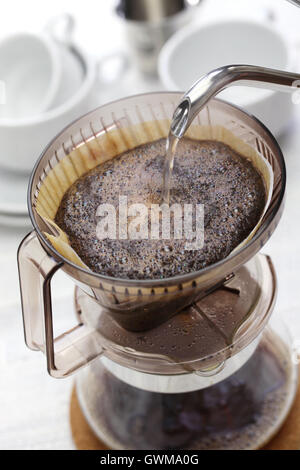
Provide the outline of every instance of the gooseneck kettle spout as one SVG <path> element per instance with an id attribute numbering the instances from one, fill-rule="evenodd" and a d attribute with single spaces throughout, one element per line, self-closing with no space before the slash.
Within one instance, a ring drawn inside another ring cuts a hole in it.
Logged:
<path id="1" fill-rule="evenodd" d="M 271 90 L 292 91 L 300 87 L 300 74 L 251 65 L 228 65 L 216 69 L 201 77 L 185 94 L 174 112 L 171 124 L 171 132 L 175 137 L 180 138 L 184 135 L 195 117 L 208 102 L 212 98 L 227 87 L 235 85 L 241 85 L 271 89 Z"/>

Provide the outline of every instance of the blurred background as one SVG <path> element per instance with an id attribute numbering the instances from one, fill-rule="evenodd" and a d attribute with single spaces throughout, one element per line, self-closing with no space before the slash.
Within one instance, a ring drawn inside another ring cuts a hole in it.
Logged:
<path id="1" fill-rule="evenodd" d="M 45 359 L 41 353 L 33 353 L 26 349 L 23 337 L 16 257 L 18 245 L 31 228 L 27 213 L 26 192 L 30 172 L 39 154 L 56 133 L 81 114 L 106 102 L 133 94 L 166 89 L 186 91 L 198 77 L 216 67 L 231 63 L 248 63 L 300 72 L 300 8 L 284 0 L 171 0 L 134 0 L 124 1 L 107 0 L 76 2 L 69 0 L 53 0 L 49 2 L 11 0 L 1 7 L 0 24 L 0 168 L 0 414 L 0 449 L 74 449 L 69 426 L 69 400 L 73 379 L 55 380 L 47 376 Z M 287 202 L 283 220 L 265 250 L 272 256 L 279 277 L 279 295 L 276 312 L 289 319 L 295 339 L 300 339 L 299 298 L 298 288 L 300 253 L 299 249 L 300 153 L 300 100 L 297 96 L 255 89 L 237 87 L 224 93 L 223 98 L 238 104 L 260 118 L 275 135 L 282 147 L 288 170 Z M 54 307 L 57 333 L 72 323 L 72 286 L 61 274 L 54 279 Z"/>

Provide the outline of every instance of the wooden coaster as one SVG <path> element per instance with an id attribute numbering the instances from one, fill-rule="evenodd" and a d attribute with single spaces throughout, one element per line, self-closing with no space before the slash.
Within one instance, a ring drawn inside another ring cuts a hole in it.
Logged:
<path id="1" fill-rule="evenodd" d="M 108 447 L 97 438 L 84 417 L 78 401 L 75 386 L 72 391 L 70 407 L 70 421 L 72 434 L 75 445 L 78 450 L 108 450 Z M 262 450 L 300 450 L 300 385 L 292 408 L 285 422 L 278 433 Z"/>

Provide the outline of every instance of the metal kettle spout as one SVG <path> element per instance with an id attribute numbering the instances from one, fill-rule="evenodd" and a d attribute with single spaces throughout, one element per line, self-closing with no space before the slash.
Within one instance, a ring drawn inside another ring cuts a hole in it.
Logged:
<path id="1" fill-rule="evenodd" d="M 212 98 L 227 87 L 235 85 L 241 85 L 265 88 L 273 90 L 288 91 L 292 91 L 296 89 L 300 86 L 300 74 L 297 74 L 279 70 L 251 65 L 228 65 L 216 69 L 201 77 L 185 94 L 174 112 L 171 124 L 171 134 L 180 139 L 185 133 L 195 117 L 208 102 Z"/>

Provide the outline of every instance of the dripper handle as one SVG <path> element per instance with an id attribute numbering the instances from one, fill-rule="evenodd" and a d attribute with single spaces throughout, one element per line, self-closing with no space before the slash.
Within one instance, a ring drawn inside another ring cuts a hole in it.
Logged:
<path id="1" fill-rule="evenodd" d="M 298 89 L 300 85 L 300 74 L 290 72 L 251 65 L 227 65 L 214 70 L 203 76 L 186 92 L 175 110 L 171 124 L 171 133 L 178 138 L 182 137 L 185 133 L 195 117 L 208 102 L 211 99 L 220 92 L 230 86 L 237 85 L 249 86 L 282 91 L 294 91 Z"/>
<path id="2" fill-rule="evenodd" d="M 99 335 L 94 329 L 79 322 L 75 327 L 56 338 L 53 335 L 53 322 L 51 292 L 51 281 L 53 276 L 64 264 L 57 262 L 44 251 L 35 233 L 31 232 L 22 242 L 18 250 L 18 263 L 25 338 L 25 342 L 30 349 L 43 351 L 46 355 L 48 372 L 52 376 L 58 378 L 66 377 L 95 358 L 102 354 L 103 350 L 99 340 Z"/>

